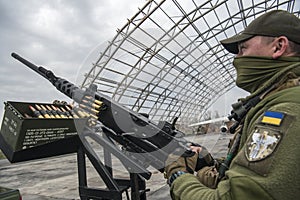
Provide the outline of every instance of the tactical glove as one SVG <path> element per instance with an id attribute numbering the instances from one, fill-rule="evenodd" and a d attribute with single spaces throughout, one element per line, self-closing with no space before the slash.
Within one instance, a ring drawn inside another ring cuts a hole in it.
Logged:
<path id="1" fill-rule="evenodd" d="M 174 154 L 170 154 L 167 159 L 165 165 L 165 170 L 164 175 L 165 173 L 165 178 L 168 179 L 172 176 L 171 175 L 179 171 L 181 171 L 187 173 L 194 173 L 195 168 L 197 163 L 198 155 L 199 154 L 194 152 L 191 152 L 187 153 L 183 154 L 185 155 L 179 156 Z"/>
<path id="2" fill-rule="evenodd" d="M 200 182 L 206 186 L 210 188 L 215 189 L 217 187 L 218 179 L 219 174 L 217 170 L 214 166 L 206 166 L 197 172 L 197 176 Z"/>
<path id="3" fill-rule="evenodd" d="M 201 152 L 200 150 L 197 162 L 195 169 L 195 171 L 197 171 L 201 169 L 206 166 L 213 166 L 214 164 L 214 160 L 210 153 L 209 154 L 208 150 L 203 146 L 198 145 L 201 147 Z"/>

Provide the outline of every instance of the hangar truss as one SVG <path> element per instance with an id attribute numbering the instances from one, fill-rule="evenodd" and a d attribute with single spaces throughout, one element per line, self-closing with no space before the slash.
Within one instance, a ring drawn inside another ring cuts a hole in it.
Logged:
<path id="1" fill-rule="evenodd" d="M 299 17 L 300 13 L 300 0 L 148 0 L 128 22 L 122 28 L 118 29 L 116 35 L 103 51 L 99 53 L 91 68 L 86 72 L 82 84 L 83 89 L 93 83 L 97 85 L 99 91 L 111 97 L 122 104 L 140 113 L 147 113 L 153 121 L 165 120 L 170 121 L 175 117 L 179 117 L 178 123 L 183 127 L 198 121 L 201 117 L 218 98 L 235 86 L 235 71 L 232 65 L 233 55 L 224 50 L 219 41 L 240 32 L 254 19 L 269 10 L 282 9 L 293 13 Z"/>

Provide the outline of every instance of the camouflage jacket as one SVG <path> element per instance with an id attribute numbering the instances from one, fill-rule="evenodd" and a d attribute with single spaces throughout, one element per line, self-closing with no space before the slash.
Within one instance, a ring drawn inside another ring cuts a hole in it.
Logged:
<path id="1" fill-rule="evenodd" d="M 251 199 L 274 200 L 297 199 L 300 195 L 300 145 L 297 143 L 300 142 L 300 88 L 298 79 L 295 79 L 286 81 L 277 89 L 269 94 L 253 108 L 247 113 L 242 133 L 240 148 L 238 153 L 232 162 L 229 169 L 226 173 L 226 179 L 221 181 L 218 185 L 217 189 L 212 189 L 208 188 L 199 182 L 196 176 L 189 174 L 185 174 L 177 178 L 171 186 L 171 195 L 173 199 L 180 200 L 227 200 L 237 199 L 246 200 Z M 289 83 L 296 81 L 294 85 Z M 300 74 L 297 73 L 298 78 Z"/>

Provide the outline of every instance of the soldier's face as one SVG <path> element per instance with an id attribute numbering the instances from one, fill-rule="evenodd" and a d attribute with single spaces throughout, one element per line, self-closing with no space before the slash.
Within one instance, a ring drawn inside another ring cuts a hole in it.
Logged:
<path id="1" fill-rule="evenodd" d="M 255 36 L 250 39 L 242 42 L 238 44 L 239 52 L 236 56 L 238 57 L 243 56 L 272 56 L 273 52 L 272 46 L 272 42 L 266 42 L 266 41 L 265 37 L 261 36 Z"/>

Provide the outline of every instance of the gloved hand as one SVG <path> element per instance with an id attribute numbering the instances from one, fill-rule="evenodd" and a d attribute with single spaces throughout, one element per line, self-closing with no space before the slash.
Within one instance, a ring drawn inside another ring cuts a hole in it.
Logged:
<path id="1" fill-rule="evenodd" d="M 214 166 L 207 166 L 205 167 L 204 167 L 200 170 L 197 172 L 197 176 L 200 182 L 206 186 L 210 188 L 215 189 L 217 186 L 219 174 L 217 170 Z"/>
<path id="2" fill-rule="evenodd" d="M 203 168 L 204 167 L 209 166 L 213 166 L 214 164 L 214 160 L 210 153 L 208 151 L 204 146 L 199 146 L 201 145 L 195 147 L 198 147 L 196 148 L 200 147 L 199 155 L 198 158 L 195 170 L 197 171 Z M 193 150 L 193 147 L 192 148 Z"/>
<path id="3" fill-rule="evenodd" d="M 165 165 L 165 169 L 164 174 L 166 179 L 168 179 L 169 185 L 172 180 L 173 182 L 174 176 L 170 182 L 170 177 L 175 174 L 175 179 L 178 175 L 177 172 L 180 172 L 180 176 L 183 173 L 193 173 L 206 166 L 211 166 L 214 164 L 214 160 L 211 155 L 207 150 L 206 148 L 200 145 L 196 144 L 192 144 L 192 146 L 190 146 L 191 150 L 190 151 L 186 151 L 183 155 L 179 156 L 178 154 L 171 154 L 167 159 Z"/>
<path id="4" fill-rule="evenodd" d="M 176 155 L 174 154 L 170 154 L 167 159 L 165 163 L 165 170 L 164 175 L 165 173 L 165 178 L 168 179 L 172 176 L 171 175 L 179 171 L 185 172 L 188 173 L 194 173 L 195 167 L 197 163 L 198 155 L 199 154 L 191 151 L 187 153 L 186 153 L 181 156 Z"/>

